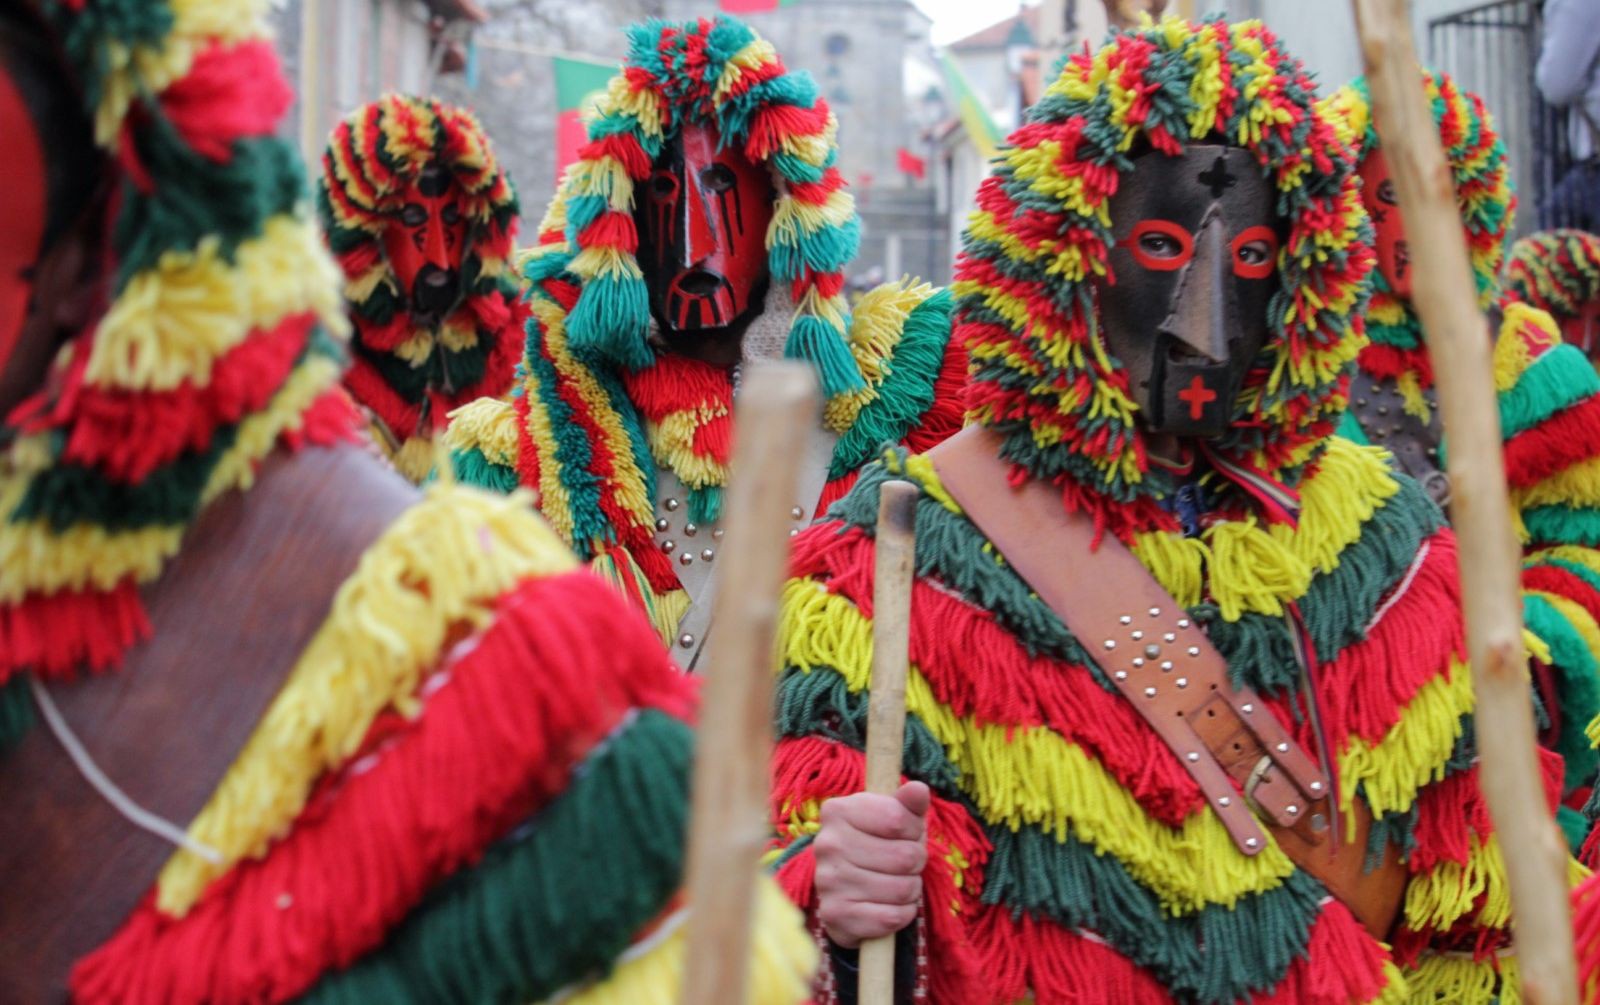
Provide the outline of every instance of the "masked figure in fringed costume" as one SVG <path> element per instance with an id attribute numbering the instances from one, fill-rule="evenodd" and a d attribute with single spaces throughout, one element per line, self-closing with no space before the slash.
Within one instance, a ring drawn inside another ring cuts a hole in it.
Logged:
<path id="1" fill-rule="evenodd" d="M 743 361 L 785 356 L 812 364 L 827 401 L 811 452 L 802 457 L 792 515 L 795 531 L 844 492 L 881 443 L 897 441 L 924 449 L 958 429 L 965 355 L 949 346 L 949 294 L 915 282 L 892 283 L 868 292 L 850 313 L 844 297 L 844 273 L 856 251 L 860 223 L 835 162 L 836 121 L 808 75 L 787 71 L 772 46 L 736 19 L 723 17 L 684 23 L 650 22 L 630 29 L 630 53 L 588 125 L 588 144 L 564 179 L 528 263 L 534 318 L 518 389 L 510 402 L 484 401 L 457 412 L 448 434 L 461 480 L 508 489 L 520 484 L 538 491 L 540 510 L 576 550 L 644 606 L 682 663 L 692 667 L 706 637 L 733 431 L 733 403 Z"/>
<path id="2" fill-rule="evenodd" d="M 435 465 L 433 441 L 454 408 L 483 396 L 499 396 L 510 390 L 528 315 L 509 264 L 520 210 L 509 176 L 497 163 L 483 129 L 471 113 L 431 99 L 389 95 L 359 109 L 336 128 L 324 157 L 318 204 L 324 229 L 345 276 L 345 293 L 353 329 L 352 361 L 344 384 L 370 415 L 373 436 L 406 477 L 421 481 Z"/>
<path id="3" fill-rule="evenodd" d="M 1524 552 L 1524 622 L 1540 641 L 1533 664 L 1535 702 L 1541 742 L 1566 758 L 1562 827 L 1575 847 L 1586 829 L 1575 807 L 1582 806 L 1598 762 L 1583 732 L 1600 708 L 1600 550 L 1600 391 L 1600 379 L 1578 349 L 1563 346 L 1559 329 L 1549 315 L 1525 304 L 1507 302 L 1491 314 L 1497 333 L 1493 359 L 1507 473 L 1517 528 Z M 1448 507 L 1448 481 L 1442 470 L 1442 431 L 1434 399 L 1433 372 L 1411 297 L 1411 258 L 1427 251 L 1409 247 L 1386 162 L 1371 122 L 1364 82 L 1358 80 L 1327 98 L 1327 110 L 1358 157 L 1363 201 L 1374 223 L 1378 261 L 1366 320 L 1371 343 L 1361 352 L 1341 433 L 1356 441 L 1380 445 L 1443 506 Z M 1453 178 L 1482 310 L 1492 311 L 1499 292 L 1497 278 L 1515 206 L 1505 152 L 1484 102 L 1441 73 L 1425 72 L 1424 84 Z"/>
<path id="4" fill-rule="evenodd" d="M 1503 863 L 1478 789 L 1453 535 L 1424 491 L 1377 450 L 1333 437 L 1356 355 L 1372 254 L 1354 168 L 1302 69 L 1258 22 L 1194 25 L 1171 19 L 1072 58 L 1014 134 L 981 189 L 957 269 L 955 329 L 973 360 L 969 428 L 922 456 L 894 449 L 796 543 L 783 614 L 773 803 L 778 877 L 830 941 L 826 999 L 850 996 L 855 942 L 899 929 L 900 957 L 939 1002 L 1318 1002 L 1511 1000 L 1517 985 Z M 870 665 L 876 495 L 888 476 L 919 485 L 903 788 L 892 798 L 860 793 Z M 1559 784 L 1559 758 L 1545 753 L 1548 786 Z"/>
<path id="5" fill-rule="evenodd" d="M 0 982 L 5 1000 L 140 1003 L 538 1001 L 660 1003 L 675 999 L 684 907 L 678 899 L 694 694 L 645 621 L 575 559 L 523 499 L 439 486 L 423 497 L 360 444 L 360 418 L 340 386 L 338 273 L 313 225 L 299 161 L 275 133 L 290 100 L 257 2 L 63 1 L 0 11 L 0 133 L 8 140 L 7 181 L 0 191 L 0 569 Z M 766 882 L 755 966 L 760 1001 L 802 1001 L 816 957 L 793 905 Z"/>
<path id="6" fill-rule="evenodd" d="M 1594 363 L 1600 363 L 1600 236 L 1572 228 L 1536 232 L 1512 243 L 1501 278 L 1503 296 L 1507 301 L 1525 303 L 1549 313 L 1560 326 L 1563 339 L 1578 348 Z"/>

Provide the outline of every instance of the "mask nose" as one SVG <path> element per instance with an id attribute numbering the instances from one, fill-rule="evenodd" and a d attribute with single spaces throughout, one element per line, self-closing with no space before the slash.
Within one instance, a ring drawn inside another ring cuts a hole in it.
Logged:
<path id="1" fill-rule="evenodd" d="M 684 230 L 685 240 L 681 266 L 688 268 L 695 266 L 712 256 L 716 249 L 715 241 L 704 193 L 693 178 L 686 178 L 687 197 L 684 202 L 686 216 Z"/>
<path id="2" fill-rule="evenodd" d="M 1169 312 L 1159 329 L 1187 349 L 1213 363 L 1227 362 L 1231 313 L 1226 278 L 1230 267 L 1228 242 L 1220 215 L 1214 211 L 1205 218 L 1196 237 L 1193 257 L 1183 268 L 1169 305 Z"/>

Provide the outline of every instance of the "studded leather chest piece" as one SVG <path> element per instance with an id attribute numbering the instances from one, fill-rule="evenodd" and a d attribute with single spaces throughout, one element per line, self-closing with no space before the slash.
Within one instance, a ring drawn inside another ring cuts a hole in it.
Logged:
<path id="1" fill-rule="evenodd" d="M 1405 400 L 1395 381 L 1358 370 L 1352 381 L 1350 409 L 1371 443 L 1389 449 L 1402 471 L 1420 483 L 1433 501 L 1441 507 L 1448 506 L 1450 494 L 1449 482 L 1439 463 L 1442 433 L 1435 393 L 1431 388 L 1424 392 L 1430 418 L 1423 420 L 1405 410 Z"/>

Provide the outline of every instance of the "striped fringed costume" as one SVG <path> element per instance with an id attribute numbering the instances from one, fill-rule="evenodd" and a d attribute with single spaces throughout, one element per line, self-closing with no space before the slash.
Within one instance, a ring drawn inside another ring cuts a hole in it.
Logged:
<path id="1" fill-rule="evenodd" d="M 435 465 L 434 436 L 444 428 L 450 411 L 481 396 L 500 396 L 510 389 L 527 319 L 511 263 L 520 205 L 508 174 L 497 162 L 482 127 L 470 112 L 428 99 L 389 94 L 356 110 L 336 128 L 324 155 L 317 207 L 330 245 L 345 276 L 344 293 L 353 329 L 352 362 L 343 380 L 353 396 L 371 414 L 374 438 L 402 473 L 415 482 L 424 479 Z M 445 167 L 456 188 L 467 239 L 457 253 L 462 296 L 456 308 L 434 326 L 417 323 L 380 244 L 384 230 L 400 225 L 399 215 L 424 168 L 434 164 Z"/>
<path id="2" fill-rule="evenodd" d="M 1543 742 L 1566 758 L 1564 798 L 1559 820 L 1575 848 L 1586 828 L 1575 807 L 1583 804 L 1600 762 L 1583 732 L 1600 710 L 1600 549 L 1600 379 L 1581 351 L 1563 344 L 1558 326 L 1543 310 L 1501 296 L 1497 277 L 1516 206 L 1504 148 L 1480 97 L 1458 89 L 1448 76 L 1432 71 L 1425 76 L 1431 106 L 1453 175 L 1481 307 L 1487 311 L 1499 301 L 1502 318 L 1494 349 L 1494 371 L 1513 512 L 1524 553 L 1524 622 L 1543 643 L 1535 694 Z M 1391 390 L 1390 406 L 1426 423 L 1433 415 L 1433 376 L 1419 322 L 1409 303 L 1394 296 L 1380 270 L 1372 271 L 1373 293 L 1365 318 L 1372 342 L 1357 358 L 1361 370 Z M 1377 148 L 1363 81 L 1357 80 L 1327 99 L 1326 108 L 1359 159 Z M 1381 425 L 1364 430 L 1351 411 L 1339 431 L 1357 441 L 1397 448 Z M 1434 451 L 1434 464 L 1443 467 L 1441 451 Z"/>
<path id="3" fill-rule="evenodd" d="M 685 909 L 679 898 L 694 695 L 643 621 L 573 557 L 523 498 L 438 486 L 387 527 L 346 580 L 257 726 L 187 831 L 218 860 L 177 851 L 129 918 L 72 972 L 72 1000 L 92 1003 L 545 1001 L 646 1005 L 676 1001 Z M 44 11 L 84 88 L 99 140 L 116 159 L 115 217 L 108 230 L 113 302 L 104 316 L 61 354 L 49 383 L 9 421 L 0 462 L 0 700 L 11 741 L 27 724 L 28 673 L 65 687 L 74 673 L 112 671 L 152 629 L 139 593 L 176 557 L 185 531 L 217 496 L 247 487 L 269 452 L 357 438 L 360 419 L 339 386 L 339 279 L 309 217 L 303 173 L 275 130 L 290 101 L 258 2 L 52 0 Z M 751 1001 L 791 1005 L 803 1000 L 816 955 L 793 908 L 770 881 L 763 886 Z M 223 631 L 255 598 L 241 595 L 195 615 L 195 631 Z"/>
<path id="4" fill-rule="evenodd" d="M 810 77 L 787 71 L 771 45 L 734 18 L 675 23 L 653 22 L 630 29 L 630 55 L 588 125 L 589 143 L 565 178 L 540 230 L 541 247 L 526 257 L 533 317 L 518 384 L 509 402 L 482 400 L 456 412 L 446 438 L 461 481 L 506 490 L 521 485 L 536 490 L 541 512 L 574 548 L 648 610 L 664 639 L 673 639 L 688 602 L 674 560 L 656 536 L 659 472 L 685 485 L 688 520 L 705 527 L 717 521 L 732 450 L 734 373 L 652 348 L 632 214 L 633 194 L 663 144 L 685 121 L 713 122 L 724 139 L 771 169 L 779 194 L 767 236 L 773 292 L 745 340 L 747 357 L 758 328 L 779 327 L 769 341 L 816 367 L 826 396 L 825 431 L 837 436 L 817 513 L 844 493 L 881 444 L 894 441 L 925 450 L 960 428 L 965 355 L 949 338 L 949 294 L 909 279 L 871 290 L 851 309 L 843 298 L 843 274 L 857 250 L 859 223 L 852 199 L 836 166 L 835 120 Z"/>
<path id="5" fill-rule="evenodd" d="M 1502 292 L 1506 299 L 1527 304 L 1549 313 L 1562 323 L 1578 317 L 1586 305 L 1600 304 L 1600 235 L 1573 229 L 1554 229 L 1531 234 L 1512 242 L 1501 277 Z"/>
<path id="6" fill-rule="evenodd" d="M 1392 842 L 1408 869 L 1403 912 L 1387 946 L 1367 934 L 1346 908 L 1272 843 L 1253 858 L 1240 854 L 1188 772 L 1081 645 L 943 490 L 927 459 L 895 449 L 796 544 L 783 610 L 772 811 L 779 881 L 803 907 L 815 907 L 813 839 L 824 799 L 861 790 L 871 649 L 874 525 L 878 484 L 893 474 L 919 486 L 904 773 L 933 789 L 922 915 L 933 1000 L 951 1002 L 1226 1002 L 1515 1001 L 1516 961 L 1507 954 L 1509 902 L 1499 849 L 1477 789 L 1453 535 L 1418 484 L 1390 471 L 1384 451 L 1331 437 L 1357 350 L 1371 249 L 1349 157 L 1313 103 L 1313 83 L 1259 23 L 1193 25 L 1170 19 L 1071 59 L 1003 151 L 996 174 L 983 184 L 958 268 L 956 329 L 974 361 L 970 414 L 1003 435 L 1015 476 L 1050 480 L 1064 501 L 1125 543 L 1307 750 L 1317 749 L 1301 686 L 1314 688 L 1346 822 L 1357 799 L 1371 808 L 1373 852 Z M 1235 403 L 1234 426 L 1207 448 L 1256 477 L 1205 480 L 1212 504 L 1190 537 L 1170 510 L 1174 476 L 1151 465 L 1118 367 L 1095 338 L 1089 277 L 1105 270 L 1108 198 L 1131 163 L 1119 156 L 1140 136 L 1162 151 L 1214 134 L 1246 146 L 1280 188 L 1286 234 L 1270 336 Z M 1248 487 L 1271 482 L 1299 516 L 1273 519 Z M 1296 649 L 1316 667 L 1304 682 Z"/>

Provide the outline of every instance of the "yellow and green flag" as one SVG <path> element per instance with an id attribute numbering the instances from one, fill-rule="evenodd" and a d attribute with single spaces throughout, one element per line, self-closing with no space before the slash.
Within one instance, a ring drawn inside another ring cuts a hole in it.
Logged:
<path id="1" fill-rule="evenodd" d="M 611 77 L 620 72 L 617 64 L 555 55 L 553 59 L 558 111 L 556 135 L 557 176 L 576 159 L 587 138 L 582 118 L 584 112 L 606 88 Z"/>
<path id="2" fill-rule="evenodd" d="M 975 93 L 956 60 L 948 51 L 940 54 L 940 63 L 946 86 L 958 118 L 981 155 L 987 160 L 994 158 L 1003 139 L 1003 135 L 985 106 Z"/>

